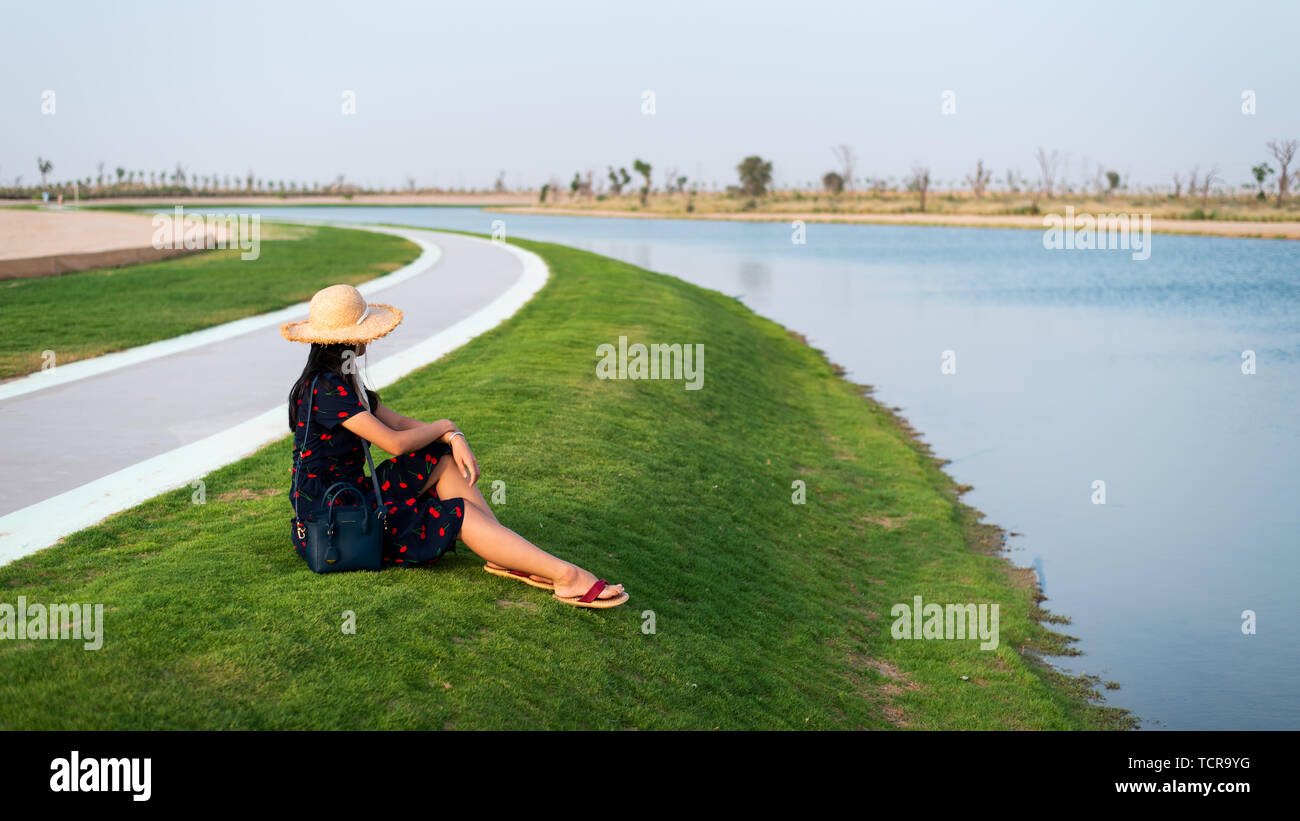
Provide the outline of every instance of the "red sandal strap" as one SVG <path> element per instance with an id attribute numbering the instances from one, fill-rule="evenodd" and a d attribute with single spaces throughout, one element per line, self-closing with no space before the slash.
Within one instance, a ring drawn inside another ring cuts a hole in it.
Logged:
<path id="1" fill-rule="evenodd" d="M 584 596 L 579 599 L 579 603 L 592 603 L 598 596 L 607 586 L 607 582 L 600 578 L 587 592 Z"/>

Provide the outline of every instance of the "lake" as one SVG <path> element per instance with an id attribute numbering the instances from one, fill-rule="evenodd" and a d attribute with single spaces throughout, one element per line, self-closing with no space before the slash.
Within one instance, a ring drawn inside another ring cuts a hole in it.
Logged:
<path id="1" fill-rule="evenodd" d="M 1040 230 L 808 224 L 805 244 L 794 244 L 790 224 L 492 214 L 476 208 L 360 207 L 261 207 L 262 217 L 393 223 L 489 233 L 499 219 L 510 236 L 557 242 L 607 255 L 735 296 L 754 310 L 802 333 L 920 431 L 957 481 L 975 487 L 964 499 L 1008 532 L 1012 561 L 1036 569 L 1052 612 L 1069 616 L 1083 655 L 1054 660 L 1062 670 L 1095 674 L 1122 684 L 1107 700 L 1140 714 L 1145 726 L 1179 729 L 1300 729 L 1300 623 L 1293 597 L 1300 586 L 1300 508 L 1295 470 L 1300 461 L 1300 242 L 1157 235 L 1145 261 L 1119 250 L 1047 250 Z M 1243 635 L 1243 611 L 1256 613 L 1257 633 Z M 1244 351 L 1254 351 L 1255 374 L 1243 374 Z M 1104 482 L 1105 504 L 1095 504 L 1097 481 Z M 946 355 L 956 372 L 940 369 Z"/>

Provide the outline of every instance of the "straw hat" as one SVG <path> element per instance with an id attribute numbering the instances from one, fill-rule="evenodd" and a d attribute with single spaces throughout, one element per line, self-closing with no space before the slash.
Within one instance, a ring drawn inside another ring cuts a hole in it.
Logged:
<path id="1" fill-rule="evenodd" d="M 282 336 L 288 341 L 325 344 L 360 344 L 385 336 L 403 320 L 402 312 L 393 306 L 367 302 L 357 289 L 350 285 L 340 284 L 321 289 L 311 299 L 308 320 L 284 323 L 281 327 Z"/>

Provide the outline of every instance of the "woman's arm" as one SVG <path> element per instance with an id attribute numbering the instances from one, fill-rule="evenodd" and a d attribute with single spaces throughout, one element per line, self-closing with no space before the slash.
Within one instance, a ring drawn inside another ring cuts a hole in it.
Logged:
<path id="1" fill-rule="evenodd" d="M 371 412 L 382 422 L 395 431 L 407 430 L 425 424 L 420 421 L 400 414 L 381 403 Z M 449 424 L 454 430 L 455 426 L 448 420 L 439 420 L 439 422 Z"/>
<path id="2" fill-rule="evenodd" d="M 355 414 L 342 422 L 343 426 L 352 432 L 377 445 L 390 454 L 400 454 L 420 449 L 455 432 L 455 426 L 448 420 L 443 420 L 433 423 L 424 423 L 400 417 L 412 426 L 401 429 L 395 429 L 375 414 L 363 411 Z"/>
<path id="3" fill-rule="evenodd" d="M 404 416 L 382 403 L 378 408 L 374 409 L 374 416 L 380 417 L 380 421 L 394 430 L 408 430 L 425 424 L 419 420 L 413 420 L 408 416 Z M 458 428 L 455 423 L 450 420 L 439 420 L 433 425 L 440 425 L 446 428 L 446 433 L 437 437 L 445 442 L 448 434 L 454 434 Z"/>

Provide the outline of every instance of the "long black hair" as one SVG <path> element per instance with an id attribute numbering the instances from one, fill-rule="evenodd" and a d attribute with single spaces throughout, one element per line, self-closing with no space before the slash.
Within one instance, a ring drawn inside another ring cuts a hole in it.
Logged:
<path id="1" fill-rule="evenodd" d="M 352 375 L 344 371 L 345 363 L 350 363 L 349 367 L 355 371 L 358 345 L 344 344 L 322 344 L 312 343 L 305 367 L 291 390 L 288 399 L 288 422 L 290 431 L 294 431 L 297 423 L 296 414 L 297 403 L 306 387 L 313 378 L 323 373 L 334 373 L 349 384 L 353 383 Z M 366 394 L 369 406 L 372 410 L 378 407 L 380 402 L 378 394 L 366 387 Z"/>

